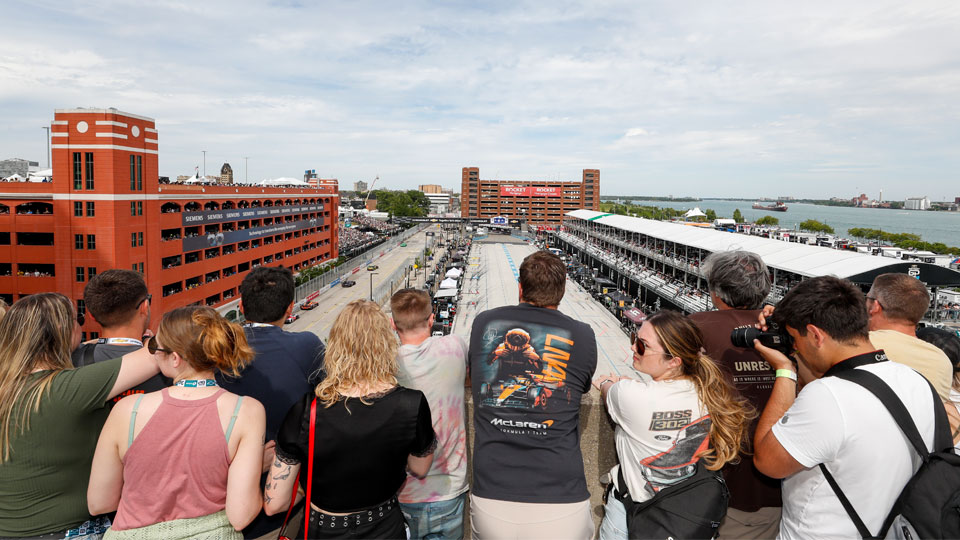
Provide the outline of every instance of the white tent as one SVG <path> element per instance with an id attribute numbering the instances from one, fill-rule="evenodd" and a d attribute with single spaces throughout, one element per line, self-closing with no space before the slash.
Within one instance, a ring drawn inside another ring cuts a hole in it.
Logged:
<path id="1" fill-rule="evenodd" d="M 184 183 L 197 183 L 205 181 L 206 180 L 196 174 L 191 177 L 185 180 L 184 179 Z"/>
<path id="2" fill-rule="evenodd" d="M 4 181 L 16 182 L 23 181 L 25 177 L 23 177 L 18 174 L 14 174 L 5 178 L 4 177 Z"/>
<path id="3" fill-rule="evenodd" d="M 452 268 L 446 272 L 445 277 L 450 278 L 457 278 L 461 276 L 462 275 L 462 271 L 460 269 L 456 268 Z"/>
<path id="4" fill-rule="evenodd" d="M 457 289 L 457 280 L 453 278 L 448 278 L 443 280 L 440 284 L 439 289 Z"/>
<path id="5" fill-rule="evenodd" d="M 456 289 L 442 289 L 433 295 L 435 299 L 446 298 L 451 298 L 456 297 L 457 293 Z"/>
<path id="6" fill-rule="evenodd" d="M 684 214 L 684 219 L 689 219 L 699 217 L 706 217 L 706 214 L 701 211 L 699 207 L 695 207 L 695 208 L 691 210 Z"/>

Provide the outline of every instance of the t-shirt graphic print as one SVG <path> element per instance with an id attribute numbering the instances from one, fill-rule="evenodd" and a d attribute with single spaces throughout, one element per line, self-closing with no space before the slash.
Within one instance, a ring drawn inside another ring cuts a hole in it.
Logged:
<path id="1" fill-rule="evenodd" d="M 476 434 L 474 445 L 474 473 L 473 492 L 477 496 L 514 502 L 559 503 L 579 502 L 588 498 L 579 441 L 579 416 L 581 397 L 589 388 L 597 360 L 596 340 L 592 329 L 586 324 L 571 318 L 556 310 L 521 304 L 493 309 L 482 313 L 474 320 L 469 351 Z"/>

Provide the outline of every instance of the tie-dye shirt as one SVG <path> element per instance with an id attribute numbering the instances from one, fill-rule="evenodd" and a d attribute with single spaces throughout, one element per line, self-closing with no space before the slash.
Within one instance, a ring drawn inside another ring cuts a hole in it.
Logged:
<path id="1" fill-rule="evenodd" d="M 400 503 L 434 502 L 452 499 L 469 489 L 466 479 L 467 465 L 464 393 L 467 356 L 467 345 L 461 336 L 450 335 L 441 337 L 430 337 L 418 345 L 401 345 L 398 354 L 398 382 L 401 386 L 422 391 L 428 400 L 438 444 L 430 470 L 423 480 L 409 475 L 399 495 Z"/>

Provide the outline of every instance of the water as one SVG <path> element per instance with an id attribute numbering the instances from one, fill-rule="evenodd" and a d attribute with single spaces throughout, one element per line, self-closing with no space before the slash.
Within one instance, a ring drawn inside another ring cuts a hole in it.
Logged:
<path id="1" fill-rule="evenodd" d="M 846 230 L 857 227 L 879 229 L 893 233 L 912 233 L 920 235 L 923 240 L 929 242 L 941 242 L 949 246 L 960 246 L 960 212 L 920 211 L 826 206 L 788 202 L 789 209 L 785 212 L 766 212 L 750 208 L 755 201 L 734 201 L 705 199 L 698 202 L 632 201 L 635 205 L 656 206 L 687 210 L 698 207 L 702 210 L 713 209 L 719 217 L 732 218 L 735 209 L 739 209 L 745 220 L 753 221 L 765 215 L 777 217 L 781 227 L 794 228 L 800 223 L 809 219 L 821 221 L 833 227 L 837 235 L 849 237 Z"/>

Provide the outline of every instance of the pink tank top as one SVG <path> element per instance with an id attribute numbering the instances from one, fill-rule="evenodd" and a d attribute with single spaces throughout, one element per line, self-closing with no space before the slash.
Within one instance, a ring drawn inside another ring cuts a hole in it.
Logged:
<path id="1" fill-rule="evenodd" d="M 131 529 L 177 519 L 199 517 L 215 513 L 225 509 L 227 480 L 230 461 L 227 443 L 243 398 L 238 399 L 226 435 L 222 429 L 216 400 L 225 391 L 221 388 L 212 396 L 195 400 L 184 400 L 171 397 L 167 389 L 163 389 L 161 405 L 134 440 L 133 433 L 139 400 L 135 404 L 131 417 L 128 440 L 128 449 L 123 460 L 123 485 L 118 509 L 113 527 L 117 530 Z"/>

